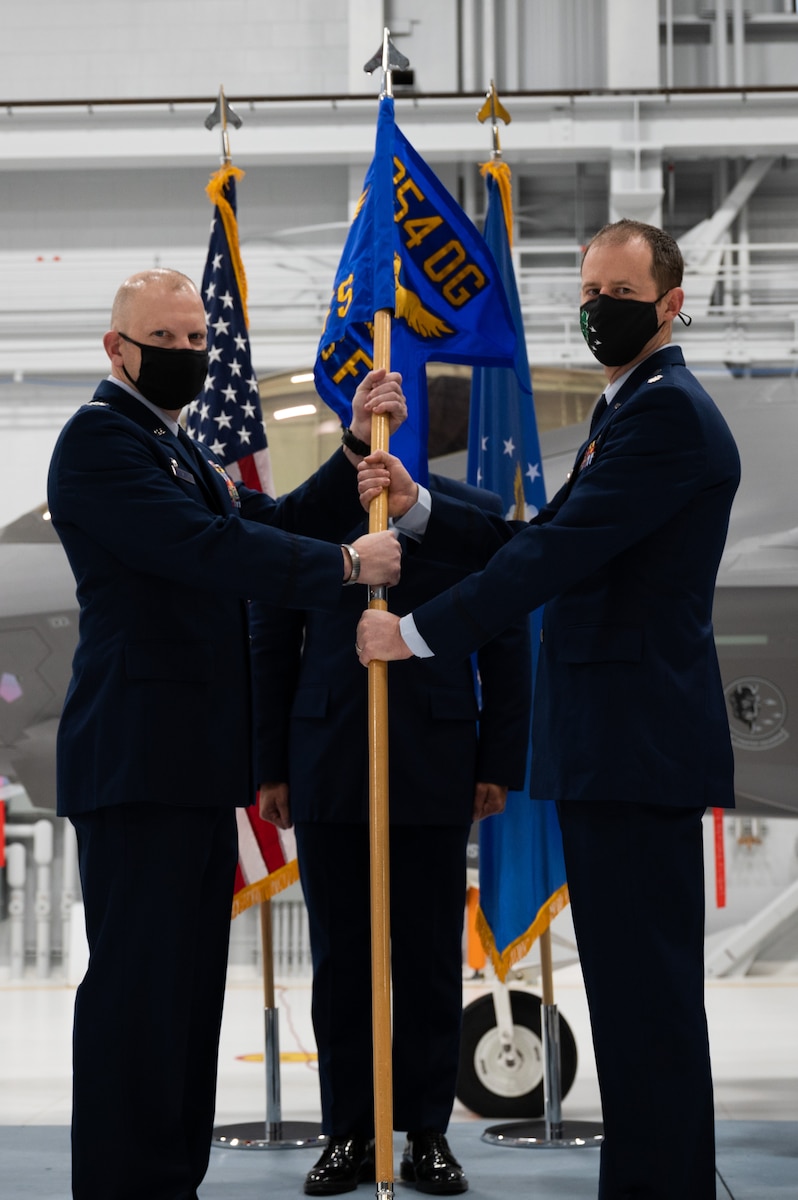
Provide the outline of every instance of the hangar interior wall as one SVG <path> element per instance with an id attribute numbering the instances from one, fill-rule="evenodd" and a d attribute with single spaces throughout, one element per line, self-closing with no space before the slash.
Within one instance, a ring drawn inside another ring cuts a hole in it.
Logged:
<path id="1" fill-rule="evenodd" d="M 481 0 L 293 0 L 290 5 L 239 0 L 35 0 L 4 7 L 0 77 L 0 528 L 43 501 L 47 462 L 58 430 L 107 367 L 100 346 L 114 288 L 127 273 L 148 265 L 174 265 L 199 279 L 205 259 L 209 213 L 203 186 L 219 161 L 219 138 L 202 127 L 221 84 L 239 109 L 245 126 L 231 134 L 234 161 L 247 172 L 239 197 L 240 231 L 250 285 L 254 363 L 262 380 L 311 365 L 332 275 L 371 151 L 377 82 L 362 71 L 388 24 L 413 73 L 397 85 L 397 111 L 409 137 L 478 223 L 485 205 L 477 164 L 489 154 L 490 134 L 474 118 L 492 78 L 514 120 L 500 135 L 514 177 L 516 257 L 531 362 L 551 371 L 592 367 L 575 325 L 580 246 L 614 213 L 660 220 L 680 239 L 714 219 L 754 163 L 767 161 L 760 183 L 713 238 L 721 253 L 710 277 L 697 257 L 692 283 L 707 301 L 685 348 L 719 378 L 792 369 L 798 347 L 798 246 L 794 199 L 798 191 L 798 112 L 795 70 L 798 18 L 795 0 Z M 302 440 L 323 442 L 323 415 L 282 443 L 276 425 L 269 428 L 277 459 Z M 288 388 L 278 381 L 263 392 L 267 416 Z M 754 397 L 766 384 L 752 381 L 745 386 Z"/>

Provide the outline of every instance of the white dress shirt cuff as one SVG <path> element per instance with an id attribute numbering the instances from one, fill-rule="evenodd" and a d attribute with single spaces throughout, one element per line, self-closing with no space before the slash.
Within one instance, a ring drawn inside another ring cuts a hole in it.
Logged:
<path id="1" fill-rule="evenodd" d="M 412 613 L 401 618 L 399 624 L 399 630 L 402 637 L 408 647 L 416 657 L 423 658 L 433 657 L 434 653 L 417 630 Z"/>
<path id="2" fill-rule="evenodd" d="M 418 498 L 415 504 L 401 517 L 391 522 L 395 529 L 416 541 L 420 542 L 425 534 L 431 513 L 431 496 L 429 490 L 418 484 Z"/>

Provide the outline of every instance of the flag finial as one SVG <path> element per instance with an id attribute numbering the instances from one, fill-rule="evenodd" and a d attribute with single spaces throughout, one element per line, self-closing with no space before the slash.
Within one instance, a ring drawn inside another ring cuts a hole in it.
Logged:
<path id="1" fill-rule="evenodd" d="M 501 103 L 496 89 L 495 82 L 491 80 L 490 88 L 486 95 L 486 101 L 477 114 L 477 119 L 483 124 L 489 117 L 492 124 L 493 146 L 492 157 L 501 157 L 501 149 L 497 122 L 501 120 L 508 126 L 511 122 L 511 115 Z"/>
<path id="2" fill-rule="evenodd" d="M 237 130 L 244 122 L 229 103 L 224 93 L 224 89 L 221 85 L 213 111 L 205 119 L 204 124 L 207 129 L 212 130 L 216 125 L 221 123 L 222 143 L 222 164 L 229 164 L 231 160 L 228 132 L 228 123 L 232 124 Z"/>
<path id="3" fill-rule="evenodd" d="M 396 47 L 390 38 L 390 32 L 388 27 L 384 28 L 382 45 L 376 53 L 364 66 L 364 72 L 371 74 L 380 66 L 382 73 L 382 80 L 380 97 L 393 95 L 392 75 L 394 70 L 406 70 L 409 66 L 409 60 Z"/>

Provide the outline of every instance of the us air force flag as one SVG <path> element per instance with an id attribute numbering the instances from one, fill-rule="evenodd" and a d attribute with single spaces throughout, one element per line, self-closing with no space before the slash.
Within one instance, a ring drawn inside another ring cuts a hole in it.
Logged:
<path id="1" fill-rule="evenodd" d="M 430 360 L 459 363 L 512 364 L 517 337 L 498 268 L 481 235 L 394 124 L 394 98 L 385 96 L 380 102 L 375 151 L 334 281 L 332 299 L 317 353 L 315 380 L 320 397 L 349 425 L 353 392 L 373 363 L 373 313 L 392 309 L 391 366 L 402 373 L 409 417 L 391 440 L 391 451 L 401 458 L 413 477 L 426 483 L 428 422 L 425 365 Z"/>
<path id="2" fill-rule="evenodd" d="M 495 161 L 484 166 L 488 195 L 485 237 L 499 265 L 518 333 L 518 346 L 514 369 L 475 368 L 472 381 L 468 458 L 468 481 L 500 494 L 504 500 L 506 517 L 524 520 L 534 516 L 546 500 L 528 359 L 508 233 L 508 215 L 511 211 L 509 166 Z M 479 932 L 500 979 L 504 979 L 509 968 L 523 957 L 567 901 L 564 859 L 555 804 L 529 798 L 530 750 L 524 791 L 508 793 L 505 812 L 480 823 L 480 893 Z M 533 655 L 539 646 L 540 610 L 530 615 Z"/>

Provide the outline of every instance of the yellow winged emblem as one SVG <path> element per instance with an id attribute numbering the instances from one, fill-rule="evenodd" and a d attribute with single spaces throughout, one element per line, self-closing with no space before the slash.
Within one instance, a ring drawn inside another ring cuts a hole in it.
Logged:
<path id="1" fill-rule="evenodd" d="M 394 256 L 395 294 L 395 316 L 405 320 L 414 332 L 425 338 L 440 337 L 455 332 L 446 322 L 424 306 L 418 296 L 400 283 L 401 259 L 398 253 Z"/>

